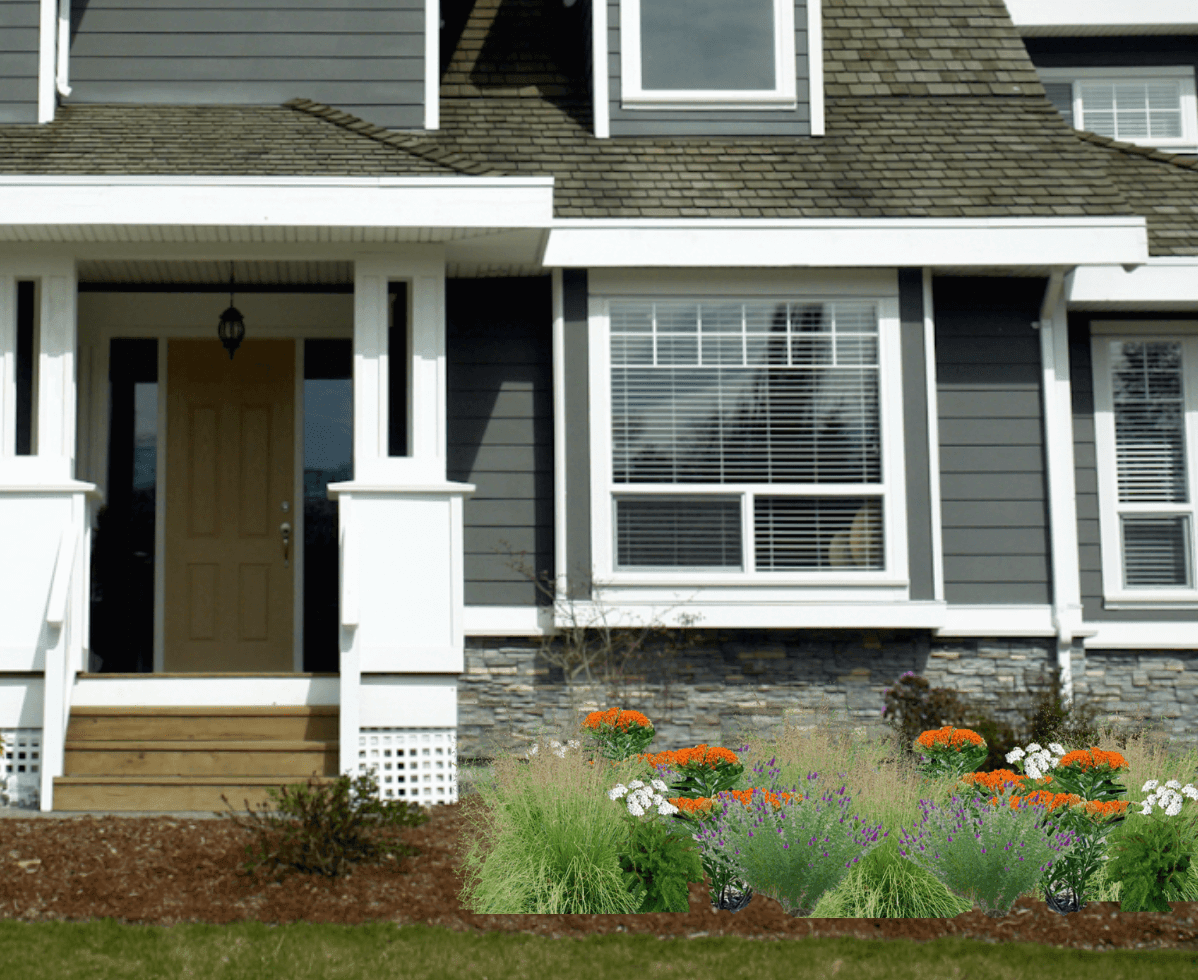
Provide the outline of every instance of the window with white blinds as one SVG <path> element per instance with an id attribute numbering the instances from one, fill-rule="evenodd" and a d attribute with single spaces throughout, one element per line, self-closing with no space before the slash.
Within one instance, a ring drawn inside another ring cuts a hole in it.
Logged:
<path id="1" fill-rule="evenodd" d="M 637 301 L 610 302 L 611 479 L 614 486 L 615 569 L 681 568 L 764 572 L 838 568 L 883 569 L 882 484 L 883 476 L 879 396 L 879 333 L 877 305 L 871 302 L 727 301 Z"/>
<path id="2" fill-rule="evenodd" d="M 1108 341 L 1116 476 L 1124 586 L 1130 588 L 1193 587 L 1191 487 L 1189 483 L 1183 343 L 1176 341 L 1114 341 Z"/>
<path id="3" fill-rule="evenodd" d="M 1066 69 L 1040 68 L 1039 73 L 1049 98 L 1071 126 L 1117 140 L 1149 146 L 1172 148 L 1177 152 L 1198 152 L 1198 103 L 1195 99 L 1195 77 L 1193 67 L 1153 67 L 1141 68 Z"/>

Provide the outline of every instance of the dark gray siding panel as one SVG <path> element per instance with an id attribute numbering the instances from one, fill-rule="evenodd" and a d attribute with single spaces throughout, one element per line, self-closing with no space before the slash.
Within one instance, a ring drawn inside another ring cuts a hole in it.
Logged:
<path id="1" fill-rule="evenodd" d="M 567 567 L 564 573 L 570 576 L 574 596 L 589 599 L 589 577 L 592 567 L 591 540 L 591 503 L 589 387 L 588 316 L 588 279 L 586 270 L 567 269 L 562 272 L 564 334 L 565 411 L 568 437 L 566 452 L 566 529 Z"/>
<path id="2" fill-rule="evenodd" d="M 38 0 L 0 0 L 0 123 L 36 123 L 38 106 L 39 30 L 40 6 Z"/>
<path id="3" fill-rule="evenodd" d="M 1070 314 L 1069 326 L 1072 403 L 1080 583 L 1084 621 L 1116 621 L 1189 622 L 1198 621 L 1198 610 L 1113 610 L 1104 608 L 1095 444 L 1093 377 L 1091 349 L 1090 314 Z M 1132 319 L 1140 321 L 1158 319 L 1174 320 L 1195 318 L 1192 312 L 1120 314 L 1094 314 L 1092 318 L 1104 320 Z"/>
<path id="4" fill-rule="evenodd" d="M 934 297 L 945 598 L 950 604 L 1049 603 L 1051 598 L 1039 367 L 1039 336 L 1030 324 L 1038 318 L 1045 285 L 1043 279 L 935 278 Z"/>
<path id="5" fill-rule="evenodd" d="M 389 128 L 423 127 L 424 67 L 424 5 L 416 0 L 219 0 L 72 0 L 71 102 L 96 103 L 216 104 L 276 105 L 298 96 L 324 102 Z"/>
<path id="6" fill-rule="evenodd" d="M 1025 38 L 1025 45 L 1036 67 L 1129 67 L 1190 65 L 1198 67 L 1198 40 L 1191 36 L 1139 36 L 1135 37 L 1061 37 Z"/>
<path id="7" fill-rule="evenodd" d="M 465 597 L 467 605 L 533 605 L 538 602 L 536 587 L 512 565 L 520 561 L 532 572 L 553 575 L 553 431 L 550 279 L 540 277 L 523 279 L 476 279 L 447 281 L 447 457 L 449 479 L 475 484 L 476 492 L 464 502 Z"/>
<path id="8" fill-rule="evenodd" d="M 810 105 L 807 56 L 808 45 L 806 0 L 795 0 L 796 109 L 789 110 L 750 111 L 626 109 L 621 106 L 621 44 L 618 0 L 607 0 L 608 18 L 608 58 L 610 123 L 612 136 L 799 136 L 810 135 Z"/>
<path id="9" fill-rule="evenodd" d="M 927 390 L 927 376 L 924 331 L 923 269 L 899 269 L 899 295 L 901 330 L 901 362 L 903 393 L 905 464 L 910 597 L 914 600 L 930 600 L 934 598 Z"/>

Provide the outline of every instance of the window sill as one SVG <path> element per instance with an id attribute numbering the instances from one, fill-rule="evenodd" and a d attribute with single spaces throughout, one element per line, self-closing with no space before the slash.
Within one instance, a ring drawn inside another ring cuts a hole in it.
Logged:
<path id="1" fill-rule="evenodd" d="M 885 577 L 883 573 L 865 572 L 858 575 L 822 576 L 801 576 L 778 573 L 687 574 L 614 572 L 602 576 L 603 584 L 618 587 L 694 588 L 721 587 L 765 588 L 774 587 L 830 589 L 883 588 L 906 588 L 910 584 L 906 578 Z"/>
<path id="2" fill-rule="evenodd" d="M 1103 609 L 1115 610 L 1198 610 L 1198 597 L 1191 597 L 1184 600 L 1172 601 L 1150 600 L 1137 601 L 1124 599 L 1104 599 Z"/>
<path id="3" fill-rule="evenodd" d="M 623 98 L 621 102 L 621 109 L 634 111 L 653 110 L 686 111 L 721 111 L 725 110 L 744 111 L 796 111 L 797 101 L 792 98 L 777 99 L 729 100 L 704 99 L 699 100 Z"/>

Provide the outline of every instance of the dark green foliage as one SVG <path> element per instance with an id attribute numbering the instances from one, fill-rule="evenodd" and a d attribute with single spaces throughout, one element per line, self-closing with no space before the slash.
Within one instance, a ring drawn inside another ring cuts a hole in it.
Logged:
<path id="1" fill-rule="evenodd" d="M 684 913 L 689 911 L 689 882 L 703 882 L 704 870 L 701 856 L 689 832 L 673 831 L 668 824 L 642 823 L 633 825 L 628 854 L 622 853 L 619 858 L 621 870 L 625 873 L 630 894 L 641 897 L 638 914 L 665 912 Z"/>
<path id="2" fill-rule="evenodd" d="M 886 690 L 884 716 L 898 735 L 905 757 L 913 758 L 912 742 L 923 732 L 948 725 L 974 730 L 986 740 L 989 753 L 977 771 L 987 772 L 1007 768 L 1006 755 L 1014 749 L 1035 742 L 1045 745 L 1051 741 L 1058 741 L 1070 748 L 1090 747 L 1113 735 L 1109 728 L 1103 729 L 1095 723 L 1095 709 L 1091 706 L 1063 706 L 1055 675 L 1050 689 L 1039 694 L 1028 708 L 1022 709 L 1023 721 L 1014 726 L 994 717 L 989 706 L 973 703 L 965 696 L 946 688 L 933 688 L 926 679 L 908 671 Z M 1119 737 L 1120 747 L 1126 747 L 1127 734 Z"/>
<path id="3" fill-rule="evenodd" d="M 231 811 L 220 814 L 257 838 L 246 845 L 243 871 L 251 875 L 261 867 L 281 878 L 288 870 L 334 877 L 346 874 L 354 863 L 376 863 L 420 854 L 419 850 L 397 840 L 400 828 L 422 826 L 428 819 L 428 814 L 404 801 L 382 801 L 376 798 L 378 784 L 369 772 L 352 780 L 347 774 L 325 784 L 310 778 L 306 783 L 266 790 L 272 802 L 260 804 L 256 811 L 246 804 L 247 821 L 236 814 L 224 793 L 222 799 Z"/>
<path id="4" fill-rule="evenodd" d="M 1193 828 L 1183 823 L 1183 817 L 1165 817 L 1154 820 L 1135 815 L 1112 835 L 1110 856 L 1105 872 L 1110 880 L 1121 882 L 1120 907 L 1123 912 L 1151 911 L 1156 912 L 1171 912 L 1169 901 L 1184 901 L 1183 887 L 1190 869 L 1194 840 Z"/>

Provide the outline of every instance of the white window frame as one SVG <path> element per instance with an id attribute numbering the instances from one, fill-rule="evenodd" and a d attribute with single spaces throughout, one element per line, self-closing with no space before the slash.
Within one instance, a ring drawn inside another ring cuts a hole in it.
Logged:
<path id="1" fill-rule="evenodd" d="M 895 294 L 831 293 L 774 286 L 770 289 L 728 288 L 720 291 L 717 286 L 661 289 L 624 294 L 607 291 L 589 296 L 589 361 L 591 456 L 591 540 L 593 580 L 603 586 L 659 589 L 696 588 L 714 598 L 708 587 L 716 588 L 727 600 L 795 601 L 794 586 L 806 586 L 803 601 L 829 602 L 864 598 L 903 600 L 908 598 L 908 576 L 903 419 L 898 302 Z M 614 300 L 690 300 L 702 301 L 875 302 L 878 309 L 879 414 L 883 481 L 878 484 L 618 484 L 613 481 L 610 340 L 610 303 Z M 770 496 L 878 496 L 882 497 L 884 569 L 758 572 L 753 568 L 754 546 L 751 496 L 754 492 Z M 634 571 L 615 570 L 614 497 L 637 495 L 741 497 L 744 571 L 673 569 Z"/>
<path id="2" fill-rule="evenodd" d="M 1099 507 L 1101 561 L 1105 607 L 1115 609 L 1198 609 L 1198 566 L 1198 535 L 1198 353 L 1198 322 L 1160 322 L 1094 321 L 1091 325 L 1091 350 L 1093 367 L 1095 444 Z M 1151 342 L 1180 342 L 1183 346 L 1183 374 L 1188 504 L 1119 504 L 1118 497 L 1112 388 L 1110 374 L 1109 345 L 1112 341 Z M 1190 515 L 1191 586 L 1152 589 L 1124 587 L 1120 515 L 1136 512 Z"/>
<path id="3" fill-rule="evenodd" d="M 1076 128 L 1083 129 L 1077 122 L 1084 121 L 1079 82 L 1118 82 L 1167 79 L 1181 82 L 1181 114 L 1182 134 L 1181 138 L 1120 140 L 1141 146 L 1165 149 L 1180 153 L 1198 153 L 1198 100 L 1196 96 L 1194 66 L 1174 66 L 1113 67 L 1103 68 L 1037 68 L 1042 82 L 1067 82 L 1073 86 L 1073 120 Z"/>
<path id="4" fill-rule="evenodd" d="M 771 90 L 646 90 L 642 88 L 640 12 L 640 0 L 620 0 L 621 105 L 630 108 L 681 109 L 794 109 L 797 104 L 797 68 L 795 50 L 794 0 L 773 0 L 775 33 L 774 54 L 776 87 Z"/>

